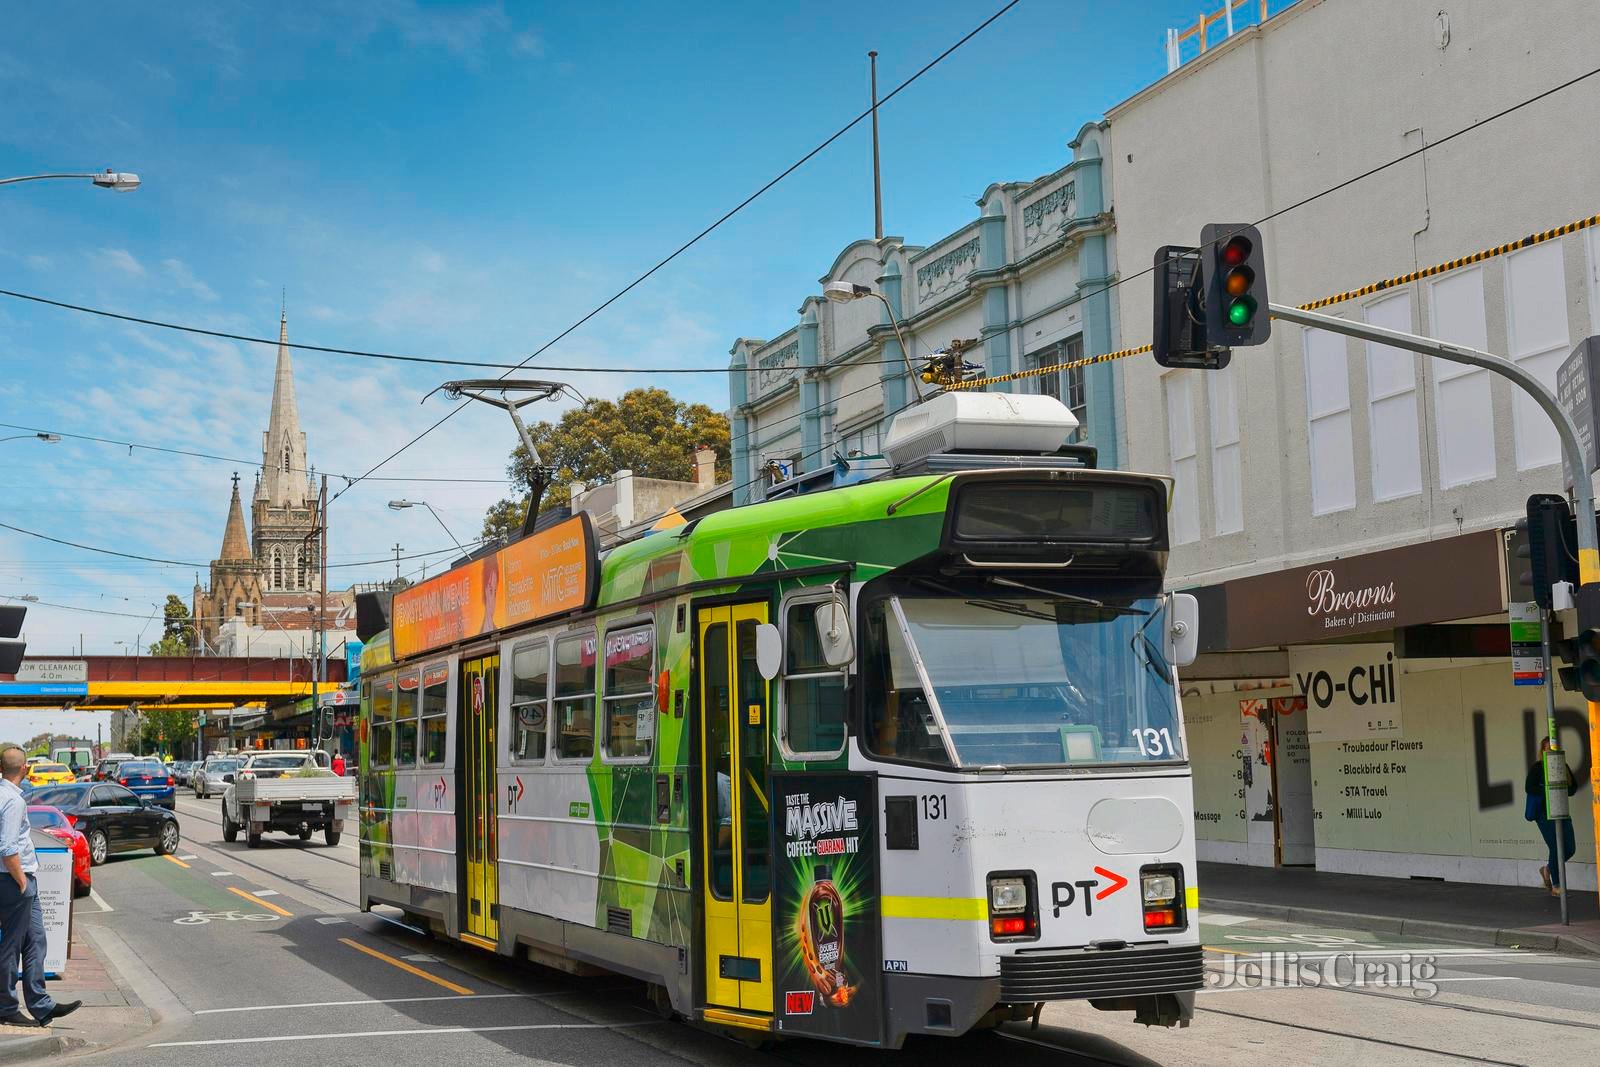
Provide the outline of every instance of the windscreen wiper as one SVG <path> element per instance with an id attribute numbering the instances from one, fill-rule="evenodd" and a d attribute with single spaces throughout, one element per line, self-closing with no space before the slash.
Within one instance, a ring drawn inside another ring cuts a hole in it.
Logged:
<path id="1" fill-rule="evenodd" d="M 1012 601 L 967 599 L 965 603 L 970 606 L 974 606 L 1021 617 L 1055 623 L 1059 621 L 1054 614 L 1043 612 Z"/>
<path id="2" fill-rule="evenodd" d="M 1079 603 L 1118 614 L 1145 617 L 1151 614 L 1147 611 L 1129 606 L 1109 605 L 1100 600 L 1081 595 L 1064 592 L 1031 585 L 1009 578 L 989 575 L 988 580 L 993 583 L 1019 589 L 1055 599 Z"/>

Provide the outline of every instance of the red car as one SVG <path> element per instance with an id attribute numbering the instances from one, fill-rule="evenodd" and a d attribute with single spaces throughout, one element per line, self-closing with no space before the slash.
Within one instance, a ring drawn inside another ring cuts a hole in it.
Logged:
<path id="1" fill-rule="evenodd" d="M 74 897 L 87 896 L 91 889 L 91 867 L 89 847 L 84 835 L 72 827 L 66 816 L 56 807 L 44 805 L 30 805 L 27 810 L 31 827 L 54 837 L 70 845 L 73 857 Z"/>

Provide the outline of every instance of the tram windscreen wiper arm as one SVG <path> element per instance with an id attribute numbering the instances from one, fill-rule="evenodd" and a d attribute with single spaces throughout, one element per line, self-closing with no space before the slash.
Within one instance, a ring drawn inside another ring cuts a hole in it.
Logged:
<path id="1" fill-rule="evenodd" d="M 1128 606 L 1109 605 L 1100 600 L 1077 594 L 1068 593 L 1028 584 L 1004 577 L 990 576 L 988 580 L 992 583 L 1031 592 L 1054 599 L 1063 600 L 1084 604 L 1103 610 L 1125 615 L 1148 616 L 1150 612 Z"/>

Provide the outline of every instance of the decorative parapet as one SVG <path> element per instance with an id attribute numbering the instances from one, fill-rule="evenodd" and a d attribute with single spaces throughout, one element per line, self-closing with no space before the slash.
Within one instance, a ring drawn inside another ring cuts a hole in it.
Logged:
<path id="1" fill-rule="evenodd" d="M 1058 234 L 1061 227 L 1075 216 L 1077 207 L 1076 181 L 1068 181 L 1023 208 L 1023 237 L 1024 247 L 1031 247 L 1040 241 Z"/>
<path id="2" fill-rule="evenodd" d="M 797 339 L 780 348 L 759 356 L 756 361 L 756 394 L 760 396 L 787 383 L 794 378 L 799 366 L 799 340 Z"/>
<path id="3" fill-rule="evenodd" d="M 924 265 L 918 267 L 916 273 L 918 305 L 925 305 L 929 299 L 936 297 L 960 284 L 978 263 L 980 248 L 979 238 L 975 236 Z"/>

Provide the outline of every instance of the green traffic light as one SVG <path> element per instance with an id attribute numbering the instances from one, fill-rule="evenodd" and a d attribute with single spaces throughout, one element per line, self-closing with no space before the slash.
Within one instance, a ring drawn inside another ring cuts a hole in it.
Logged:
<path id="1" fill-rule="evenodd" d="M 1227 316 L 1231 325 L 1241 327 L 1249 324 L 1256 310 L 1256 303 L 1248 297 L 1243 297 L 1230 302 L 1227 311 Z"/>

